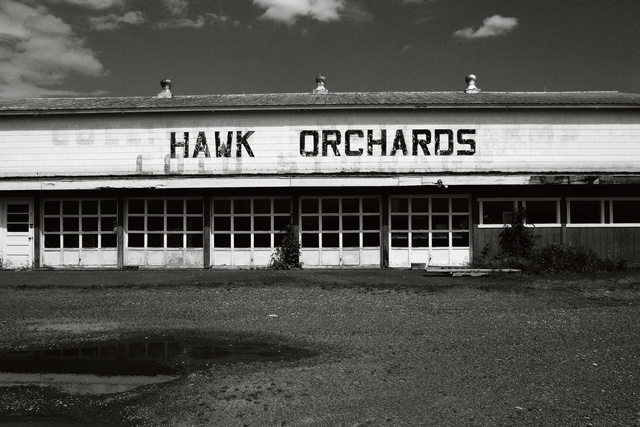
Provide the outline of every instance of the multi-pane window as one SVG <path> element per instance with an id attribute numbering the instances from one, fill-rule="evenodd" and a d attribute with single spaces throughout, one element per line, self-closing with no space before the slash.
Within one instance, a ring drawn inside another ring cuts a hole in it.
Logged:
<path id="1" fill-rule="evenodd" d="M 213 247 L 218 248 L 273 248 L 279 245 L 282 241 L 286 227 L 291 223 L 291 198 L 260 198 L 248 199 L 214 199 L 213 204 L 213 222 L 212 226 L 213 238 Z"/>
<path id="2" fill-rule="evenodd" d="M 126 226 L 129 248 L 203 248 L 203 203 L 201 199 L 130 199 L 127 203 Z"/>
<path id="3" fill-rule="evenodd" d="M 480 199 L 480 226 L 503 226 L 512 222 L 514 210 L 520 208 L 526 210 L 526 223 L 534 225 L 560 225 L 560 199 Z"/>
<path id="4" fill-rule="evenodd" d="M 592 225 L 633 224 L 640 225 L 640 199 L 593 199 L 571 198 L 567 200 L 568 224 L 576 226 L 585 225 Z"/>
<path id="5" fill-rule="evenodd" d="M 63 249 L 81 248 L 85 249 L 106 248 L 115 248 L 117 244 L 117 200 L 45 200 L 43 204 L 43 221 L 44 247 L 48 249 Z"/>
<path id="6" fill-rule="evenodd" d="M 467 197 L 391 197 L 390 202 L 390 215 L 391 247 L 398 248 L 416 248 L 469 247 L 469 203 Z"/>
<path id="7" fill-rule="evenodd" d="M 329 197 L 325 198 L 301 198 L 301 244 L 303 248 L 344 248 L 379 247 L 381 223 L 380 218 L 380 199 L 373 197 L 350 197 L 344 198 Z"/>

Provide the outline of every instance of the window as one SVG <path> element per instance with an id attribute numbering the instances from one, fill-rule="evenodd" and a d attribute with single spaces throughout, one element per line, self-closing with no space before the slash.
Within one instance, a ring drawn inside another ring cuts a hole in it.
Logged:
<path id="1" fill-rule="evenodd" d="M 301 248 L 356 248 L 379 247 L 381 223 L 380 218 L 380 199 L 375 197 L 328 197 L 324 198 L 301 198 Z"/>
<path id="2" fill-rule="evenodd" d="M 511 224 L 514 209 L 525 209 L 527 214 L 527 223 L 536 226 L 560 226 L 560 199 L 526 199 L 480 199 L 480 227 L 490 228 L 493 227 L 502 227 L 507 224 Z"/>
<path id="3" fill-rule="evenodd" d="M 607 199 L 571 198 L 567 200 L 568 222 L 568 226 L 633 226 L 640 226 L 640 199 L 611 198 Z"/>
<path id="4" fill-rule="evenodd" d="M 45 249 L 80 249 L 115 248 L 117 244 L 117 200 L 44 200 L 43 205 L 43 222 L 44 244 Z"/>
<path id="5" fill-rule="evenodd" d="M 132 199 L 127 201 L 127 210 L 126 227 L 128 239 L 128 247 L 133 248 L 203 248 L 203 205 L 201 199 Z"/>
<path id="6" fill-rule="evenodd" d="M 218 248 L 234 248 L 238 249 L 261 248 L 273 248 L 279 245 L 284 237 L 284 231 L 291 222 L 291 200 L 287 198 L 258 198 L 254 199 L 214 199 L 213 204 L 213 221 L 212 225 L 213 237 L 213 247 Z"/>

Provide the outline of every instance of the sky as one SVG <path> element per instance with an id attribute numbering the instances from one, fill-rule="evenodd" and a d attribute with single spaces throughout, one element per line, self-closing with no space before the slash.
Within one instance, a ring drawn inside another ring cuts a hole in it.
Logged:
<path id="1" fill-rule="evenodd" d="M 469 73 L 477 75 L 476 85 L 484 91 L 614 91 L 640 93 L 640 0 L 0 0 L 0 98 L 116 96 L 155 96 L 161 91 L 160 80 L 171 78 L 174 96 L 187 95 L 312 92 L 317 74 L 325 75 L 329 92 L 460 91 L 466 87 L 464 80 Z"/>

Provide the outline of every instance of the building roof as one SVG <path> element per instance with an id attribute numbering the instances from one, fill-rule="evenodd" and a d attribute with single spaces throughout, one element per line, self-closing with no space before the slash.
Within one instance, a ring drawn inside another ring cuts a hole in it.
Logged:
<path id="1" fill-rule="evenodd" d="M 640 94 L 612 92 L 482 92 L 476 93 L 454 92 L 375 92 L 329 93 L 320 94 L 306 93 L 212 95 L 175 95 L 171 98 L 149 97 L 98 97 L 76 98 L 31 98 L 14 100 L 0 99 L 0 115 L 49 114 L 70 114 L 181 111 L 232 111 L 265 110 L 354 109 L 487 108 L 640 108 Z"/>

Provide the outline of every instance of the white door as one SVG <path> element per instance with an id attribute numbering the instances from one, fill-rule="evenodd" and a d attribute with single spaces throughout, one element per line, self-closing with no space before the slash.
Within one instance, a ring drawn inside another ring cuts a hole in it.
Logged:
<path id="1" fill-rule="evenodd" d="M 8 269 L 31 268 L 33 263 L 33 202 L 30 200 L 12 200 L 4 202 L 4 213 L 5 235 L 3 249 L 3 253 L 2 266 Z"/>

